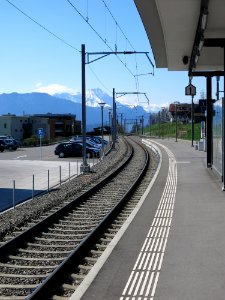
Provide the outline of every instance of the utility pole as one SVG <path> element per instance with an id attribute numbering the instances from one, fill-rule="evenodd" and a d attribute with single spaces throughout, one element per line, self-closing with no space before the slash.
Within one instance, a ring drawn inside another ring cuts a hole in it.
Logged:
<path id="1" fill-rule="evenodd" d="M 80 171 L 85 173 L 90 171 L 90 165 L 87 164 L 86 153 L 86 88 L 85 63 L 85 46 L 86 45 L 82 44 L 81 49 L 82 71 L 82 128 L 83 146 L 83 162 L 80 168 Z"/>
<path id="2" fill-rule="evenodd" d="M 158 113 L 158 136 L 160 139 L 160 124 L 161 120 L 160 111 Z"/>
<path id="3" fill-rule="evenodd" d="M 143 131 L 143 126 L 144 120 L 144 116 L 142 114 L 141 120 L 141 124 L 142 128 L 141 126 L 142 130 L 142 136 L 144 132 Z"/>
<path id="4" fill-rule="evenodd" d="M 151 113 L 149 111 L 149 136 L 151 136 Z"/>
<path id="5" fill-rule="evenodd" d="M 191 110 L 191 115 L 192 129 L 192 141 L 191 146 L 194 147 L 194 143 L 193 145 L 194 141 L 194 102 L 193 101 L 194 95 L 192 95 Z"/>
<path id="6" fill-rule="evenodd" d="M 175 106 L 175 114 L 176 120 L 175 135 L 175 139 L 176 137 L 175 141 L 177 142 L 177 134 L 178 136 L 177 128 L 178 130 L 177 125 L 178 125 L 177 122 L 178 122 L 177 117 L 177 105 L 180 103 L 177 101 L 174 102 Z"/>
<path id="7" fill-rule="evenodd" d="M 115 149 L 116 135 L 116 110 L 115 95 L 115 88 L 113 88 L 113 110 L 112 125 L 112 149 L 116 150 Z"/>
<path id="8" fill-rule="evenodd" d="M 83 145 L 83 162 L 80 168 L 81 172 L 90 172 L 90 167 L 87 163 L 86 156 L 86 97 L 85 66 L 86 64 L 90 64 L 96 61 L 108 56 L 112 54 L 117 55 L 121 54 L 126 55 L 135 54 L 145 54 L 148 60 L 152 66 L 153 68 L 153 74 L 154 72 L 154 66 L 147 52 L 125 51 L 121 52 L 117 51 L 107 52 L 85 52 L 85 46 L 86 45 L 82 44 L 81 49 L 82 81 L 82 123 Z M 115 90 L 114 93 L 114 97 L 113 95 L 114 101 L 113 115 L 114 121 L 114 133 L 113 144 L 112 148 L 115 149 L 115 143 L 117 134 L 116 129 L 116 113 L 115 94 Z M 91 56 L 97 56 L 95 55 L 99 56 L 95 59 L 90 60 Z"/>

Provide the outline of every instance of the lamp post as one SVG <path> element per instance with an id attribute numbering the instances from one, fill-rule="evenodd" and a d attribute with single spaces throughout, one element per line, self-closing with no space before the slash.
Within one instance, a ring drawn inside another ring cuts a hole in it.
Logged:
<path id="1" fill-rule="evenodd" d="M 111 134 L 112 136 L 112 108 L 110 108 L 108 109 L 109 119 L 109 127 L 111 132 L 109 134 L 109 141 L 111 139 L 110 136 Z"/>
<path id="2" fill-rule="evenodd" d="M 149 111 L 149 136 L 151 136 L 151 113 Z"/>
<path id="3" fill-rule="evenodd" d="M 161 117 L 160 110 L 158 113 L 158 138 L 160 138 L 160 129 Z"/>
<path id="4" fill-rule="evenodd" d="M 175 106 L 175 110 L 176 122 L 176 140 L 175 140 L 177 143 L 177 104 L 179 104 L 179 102 L 174 102 Z"/>
<path id="5" fill-rule="evenodd" d="M 101 128 L 102 142 L 102 152 L 103 150 L 103 111 L 104 105 L 107 103 L 101 102 L 97 104 L 99 104 L 100 105 L 101 109 Z"/>
<path id="6" fill-rule="evenodd" d="M 143 136 L 144 132 L 143 128 L 144 124 L 144 116 L 141 116 L 141 133 Z"/>
<path id="7" fill-rule="evenodd" d="M 164 139 L 164 117 L 165 107 L 162 107 L 161 121 L 162 125 L 162 139 Z"/>

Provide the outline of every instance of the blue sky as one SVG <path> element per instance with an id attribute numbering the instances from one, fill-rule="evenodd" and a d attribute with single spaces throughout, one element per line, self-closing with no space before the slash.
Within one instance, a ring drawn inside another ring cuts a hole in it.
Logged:
<path id="1" fill-rule="evenodd" d="M 109 47 L 114 50 L 116 46 L 118 51 L 132 51 L 149 52 L 150 59 L 154 62 L 153 54 L 142 23 L 133 0 L 70 0 L 74 6 L 106 42 L 105 44 L 75 10 L 67 0 L 9 0 L 30 17 L 70 45 L 70 47 L 33 22 L 23 14 L 17 10 L 5 0 L 0 0 L 0 34 L 1 38 L 0 57 L 0 93 L 9 93 L 14 92 L 25 93 L 37 91 L 53 93 L 58 92 L 81 92 L 81 57 L 80 52 L 81 44 L 85 44 L 87 52 L 101 52 L 110 51 Z M 170 72 L 165 69 L 155 69 L 155 75 L 132 76 L 138 74 L 144 74 L 152 72 L 152 67 L 145 55 L 142 54 L 119 56 L 123 63 L 114 55 L 108 56 L 86 66 L 86 89 L 99 88 L 110 95 L 114 87 L 117 92 L 143 92 L 147 94 L 152 107 L 160 107 L 165 106 L 174 101 L 186 102 L 190 103 L 191 98 L 184 95 L 184 89 L 188 82 L 187 72 Z M 123 102 L 137 105 L 146 102 L 145 96 L 125 96 Z M 197 88 L 196 100 L 200 97 L 200 93 L 205 90 L 205 78 L 194 78 L 193 83 Z M 105 2 L 116 21 L 117 25 L 103 3 Z"/>

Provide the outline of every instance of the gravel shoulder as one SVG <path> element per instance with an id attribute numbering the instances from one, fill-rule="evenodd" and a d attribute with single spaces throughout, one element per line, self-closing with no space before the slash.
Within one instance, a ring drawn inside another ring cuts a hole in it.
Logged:
<path id="1" fill-rule="evenodd" d="M 4 213 L 0 214 L 0 239 L 6 235 L 29 222 L 39 218 L 51 209 L 58 206 L 63 206 L 65 201 L 68 201 L 69 198 L 77 197 L 84 190 L 97 183 L 105 176 L 109 175 L 113 170 L 118 168 L 128 154 L 128 149 L 125 140 L 121 137 L 116 145 L 115 149 L 110 152 L 97 164 L 92 168 L 90 173 L 83 174 L 70 180 L 69 182 L 65 183 L 60 187 L 54 190 L 50 191 L 50 193 L 35 197 L 34 199 L 26 202 L 19 206 L 14 209 L 9 210 Z"/>

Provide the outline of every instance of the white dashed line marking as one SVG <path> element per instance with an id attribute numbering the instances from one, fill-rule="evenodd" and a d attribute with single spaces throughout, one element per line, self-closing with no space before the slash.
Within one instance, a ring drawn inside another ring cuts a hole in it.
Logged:
<path id="1" fill-rule="evenodd" d="M 170 229 L 174 208 L 177 184 L 177 164 L 174 155 L 169 149 L 162 145 L 161 145 L 167 153 L 169 158 L 169 169 L 166 184 L 157 210 L 151 226 L 142 247 L 137 260 L 134 266 L 130 276 L 119 300 L 143 300 L 147 299 L 154 300 L 155 293 L 157 286 L 163 261 L 165 251 Z M 144 143 L 148 146 L 152 147 L 152 144 L 145 140 Z M 179 162 L 182 163 L 191 163 L 189 162 Z"/>

